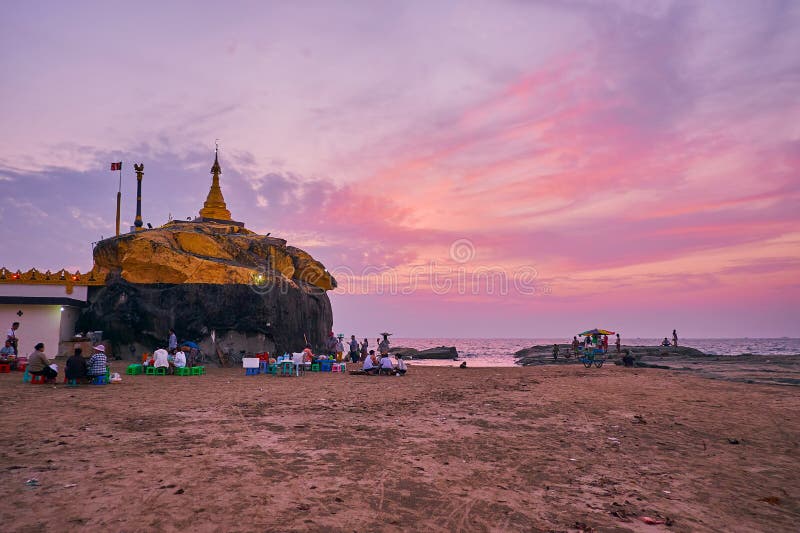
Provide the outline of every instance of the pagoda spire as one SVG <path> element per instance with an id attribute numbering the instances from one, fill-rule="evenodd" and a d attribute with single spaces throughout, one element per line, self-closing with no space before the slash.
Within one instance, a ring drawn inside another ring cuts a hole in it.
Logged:
<path id="1" fill-rule="evenodd" d="M 212 179 L 212 184 L 203 208 L 199 212 L 201 218 L 205 218 L 217 220 L 228 221 L 232 220 L 230 211 L 228 210 L 220 187 L 219 176 L 222 172 L 218 159 L 218 145 L 215 149 L 215 158 L 214 163 L 211 169 Z"/>

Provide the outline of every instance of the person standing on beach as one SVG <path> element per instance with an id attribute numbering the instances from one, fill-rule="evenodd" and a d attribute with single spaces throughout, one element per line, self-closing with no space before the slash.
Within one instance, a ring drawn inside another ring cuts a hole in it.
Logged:
<path id="1" fill-rule="evenodd" d="M 10 329 L 7 332 L 7 341 L 11 341 L 11 346 L 13 347 L 15 356 L 18 356 L 18 338 L 16 335 L 16 330 L 19 328 L 20 324 L 19 322 L 13 322 Z"/>
<path id="2" fill-rule="evenodd" d="M 369 339 L 365 338 L 361 344 L 360 351 L 361 351 L 361 355 L 360 359 L 363 361 L 368 355 L 368 340 Z"/>
<path id="3" fill-rule="evenodd" d="M 171 354 L 175 350 L 177 350 L 177 338 L 174 329 L 170 328 L 169 331 L 168 346 L 168 350 Z"/>
<path id="4" fill-rule="evenodd" d="M 355 337 L 355 335 L 351 335 L 351 339 L 349 343 L 349 355 L 352 363 L 358 362 L 359 356 L 358 357 L 359 349 L 359 344 Z"/>
<path id="5" fill-rule="evenodd" d="M 572 349 L 576 357 L 578 356 L 579 348 L 579 342 L 577 339 L 577 335 L 573 337 L 572 345 Z"/>
<path id="6" fill-rule="evenodd" d="M 336 357 L 336 361 L 337 363 L 341 363 L 342 361 L 344 349 L 343 336 L 342 334 L 342 337 L 338 338 L 338 340 L 335 347 Z"/>
<path id="7" fill-rule="evenodd" d="M 673 343 L 674 347 L 678 347 L 678 337 L 675 329 L 674 329 L 672 334 L 673 338 Z"/>
<path id="8" fill-rule="evenodd" d="M 388 335 L 384 335 L 384 336 L 383 340 L 379 343 L 379 350 L 381 355 L 387 355 L 389 350 L 389 346 L 390 344 L 388 339 Z"/>
<path id="9" fill-rule="evenodd" d="M 606 335 L 605 334 L 602 338 L 602 347 L 603 353 L 607 353 L 608 351 L 608 336 Z"/>
<path id="10" fill-rule="evenodd" d="M 619 334 L 617 332 L 616 336 L 616 340 L 615 342 L 617 355 L 621 353 L 621 339 Z"/>

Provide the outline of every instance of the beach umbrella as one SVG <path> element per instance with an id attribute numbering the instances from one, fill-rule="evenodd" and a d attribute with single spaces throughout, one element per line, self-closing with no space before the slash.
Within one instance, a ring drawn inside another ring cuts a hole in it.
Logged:
<path id="1" fill-rule="evenodd" d="M 581 336 L 602 335 L 613 335 L 616 333 L 613 331 L 602 329 L 596 328 L 591 330 L 589 330 L 578 334 Z"/>
<path id="2" fill-rule="evenodd" d="M 191 341 L 186 341 L 178 344 L 181 346 L 185 346 L 190 348 L 199 349 L 199 346 L 195 343 Z"/>

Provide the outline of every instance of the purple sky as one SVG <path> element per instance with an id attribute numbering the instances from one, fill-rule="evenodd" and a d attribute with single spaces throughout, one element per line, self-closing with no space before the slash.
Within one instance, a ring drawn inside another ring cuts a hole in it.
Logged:
<path id="1" fill-rule="evenodd" d="M 107 170 L 110 161 L 124 161 L 123 226 L 130 226 L 135 212 L 133 162 L 145 163 L 143 218 L 153 224 L 196 215 L 208 190 L 215 138 L 221 139 L 222 189 L 232 215 L 255 231 L 281 236 L 322 260 L 342 284 L 332 296 L 336 331 L 370 336 L 387 329 L 401 336 L 557 337 L 597 326 L 618 330 L 625 336 L 666 336 L 676 327 L 683 337 L 744 336 L 799 336 L 800 223 L 800 2 L 672 2 L 666 1 L 316 2 L 8 2 L 0 24 L 0 98 L 4 125 L 0 153 L 0 236 L 7 268 L 90 268 L 92 242 L 113 233 L 117 175 Z"/>

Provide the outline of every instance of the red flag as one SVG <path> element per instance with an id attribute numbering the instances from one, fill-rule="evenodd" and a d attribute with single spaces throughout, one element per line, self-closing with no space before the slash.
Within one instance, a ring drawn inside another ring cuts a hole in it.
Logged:
<path id="1" fill-rule="evenodd" d="M 122 162 L 113 162 L 112 161 L 110 170 L 113 171 L 121 170 L 122 164 Z"/>

